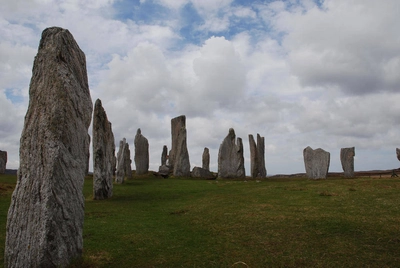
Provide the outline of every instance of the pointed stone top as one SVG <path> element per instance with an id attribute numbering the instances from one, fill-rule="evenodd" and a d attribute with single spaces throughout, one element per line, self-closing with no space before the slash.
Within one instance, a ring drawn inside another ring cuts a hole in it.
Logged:
<path id="1" fill-rule="evenodd" d="M 228 137 L 229 136 L 233 139 L 234 139 L 236 135 L 235 136 L 235 132 L 233 128 L 230 128 L 229 131 Z"/>
<path id="2" fill-rule="evenodd" d="M 102 103 L 100 99 L 97 99 L 95 103 L 95 106 L 102 106 Z"/>
<path id="3" fill-rule="evenodd" d="M 139 128 L 138 127 L 136 135 L 141 135 L 141 129 Z"/>

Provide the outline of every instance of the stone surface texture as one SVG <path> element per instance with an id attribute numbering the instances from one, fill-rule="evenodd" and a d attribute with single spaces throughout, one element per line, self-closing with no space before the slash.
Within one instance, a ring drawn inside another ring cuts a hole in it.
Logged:
<path id="1" fill-rule="evenodd" d="M 97 99 L 95 103 L 93 118 L 93 194 L 93 199 L 98 200 L 106 199 L 112 196 L 113 192 L 113 176 L 116 159 L 115 154 L 115 142 L 111 124 L 108 120 L 107 116 L 100 99 Z"/>
<path id="2" fill-rule="evenodd" d="M 139 128 L 136 135 L 134 140 L 135 150 L 135 154 L 134 158 L 136 169 L 136 175 L 140 175 L 147 174 L 149 169 L 149 144 L 147 138 L 144 137 L 141 133 L 141 129 Z"/>
<path id="3" fill-rule="evenodd" d="M 85 56 L 69 31 L 58 27 L 52 27 L 43 31 L 37 55 L 34 61 L 29 91 L 29 104 L 20 141 L 20 164 L 16 187 L 13 193 L 7 219 L 5 254 L 5 267 L 67 267 L 71 260 L 81 255 L 83 244 L 82 234 L 84 217 L 84 197 L 82 193 L 89 149 L 88 132 L 92 114 L 92 103 L 88 86 Z"/>
<path id="4" fill-rule="evenodd" d="M 233 128 L 230 128 L 228 134 L 223 141 L 220 146 L 218 156 L 218 177 L 223 178 L 241 178 L 245 177 L 245 172 L 243 150 L 243 146 L 242 139 L 238 137 L 236 143 L 235 142 L 236 137 L 235 132 Z"/>
<path id="5" fill-rule="evenodd" d="M 1 151 L 0 149 L 0 174 L 4 174 L 6 172 L 7 156 L 7 151 Z"/>
<path id="6" fill-rule="evenodd" d="M 182 115 L 171 120 L 171 132 L 172 142 L 171 149 L 169 155 L 169 165 L 173 170 L 173 176 L 190 176 L 190 166 L 189 155 L 187 147 L 187 141 L 186 120 L 186 116 Z"/>
<path id="7" fill-rule="evenodd" d="M 396 148 L 396 152 L 397 158 L 400 162 L 400 149 L 398 148 Z"/>
<path id="8" fill-rule="evenodd" d="M 306 174 L 308 178 L 313 179 L 326 179 L 329 168 L 330 162 L 330 153 L 320 148 L 314 150 L 310 147 L 308 146 L 303 150 L 303 154 L 305 166 Z"/>
<path id="9" fill-rule="evenodd" d="M 344 172 L 344 177 L 350 178 L 354 177 L 354 161 L 355 151 L 355 147 L 351 147 L 349 148 L 341 148 L 340 155 L 341 164 Z"/>
<path id="10" fill-rule="evenodd" d="M 253 135 L 249 134 L 250 157 L 251 171 L 251 176 L 254 178 L 265 178 L 267 174 L 265 166 L 265 148 L 264 137 L 261 137 L 258 133 L 257 136 L 257 144 L 255 141 Z"/>
<path id="11" fill-rule="evenodd" d="M 132 177 L 131 159 L 130 154 L 129 144 L 127 143 L 125 138 L 122 138 L 124 139 L 120 141 L 119 148 L 117 155 L 117 160 L 116 175 L 115 182 L 119 184 L 123 183 L 125 178 L 131 179 Z"/>
<path id="12" fill-rule="evenodd" d="M 209 168 L 210 162 L 210 156 L 209 149 L 206 147 L 205 146 L 202 156 L 202 168 L 209 171 L 211 169 Z"/>

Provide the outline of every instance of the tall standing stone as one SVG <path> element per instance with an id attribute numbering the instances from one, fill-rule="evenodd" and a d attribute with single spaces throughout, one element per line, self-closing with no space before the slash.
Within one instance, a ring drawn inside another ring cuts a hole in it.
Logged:
<path id="1" fill-rule="evenodd" d="M 168 149 L 166 145 L 165 146 L 164 144 L 163 149 L 161 156 L 161 166 L 166 166 L 167 164 L 168 153 Z"/>
<path id="2" fill-rule="evenodd" d="M 122 138 L 124 139 L 120 141 L 119 148 L 117 155 L 117 162 L 116 177 L 115 182 L 119 184 L 123 183 L 124 182 L 124 178 L 127 177 L 128 179 L 132 178 L 132 174 L 130 153 L 129 144 L 127 143 L 125 138 Z"/>
<path id="3" fill-rule="evenodd" d="M 107 116 L 100 99 L 97 99 L 95 103 L 93 118 L 93 198 L 96 200 L 106 199 L 112 196 L 113 192 L 113 176 L 115 161 L 115 142 L 111 124 L 108 120 Z"/>
<path id="4" fill-rule="evenodd" d="M 147 174 L 149 169 L 149 144 L 147 138 L 144 137 L 141 133 L 141 132 L 140 128 L 139 128 L 136 135 L 134 140 L 135 150 L 135 154 L 134 159 L 136 167 L 136 174 L 138 175 Z"/>
<path id="5" fill-rule="evenodd" d="M 83 244 L 82 234 L 84 215 L 84 197 L 82 193 L 87 159 L 89 153 L 88 130 L 91 121 L 92 105 L 88 84 L 85 56 L 69 31 L 58 27 L 53 27 L 44 30 L 34 62 L 29 92 L 29 104 L 20 141 L 20 164 L 16 188 L 12 196 L 11 203 L 8 213 L 6 234 L 5 267 L 66 267 L 73 258 L 81 256 Z"/>
<path id="6" fill-rule="evenodd" d="M 4 174 L 6 171 L 7 155 L 7 151 L 1 151 L 0 149 L 0 174 Z"/>
<path id="7" fill-rule="evenodd" d="M 173 176 L 190 176 L 190 164 L 188 151 L 187 146 L 186 116 L 184 115 L 171 119 L 171 133 L 172 141 L 171 150 L 169 156 L 169 164 L 173 170 Z"/>
<path id="8" fill-rule="evenodd" d="M 210 170 L 209 166 L 210 162 L 210 158 L 209 149 L 206 147 L 205 146 L 202 156 L 202 168 L 209 171 Z"/>
<path id="9" fill-rule="evenodd" d="M 355 147 L 352 147 L 348 148 L 341 148 L 340 154 L 341 164 L 344 171 L 344 177 L 348 177 L 349 178 L 354 177 L 354 161 L 355 151 Z"/>
<path id="10" fill-rule="evenodd" d="M 254 139 L 253 135 L 249 134 L 250 157 L 251 169 L 251 176 L 254 178 L 265 178 L 266 176 L 265 159 L 265 148 L 264 137 L 261 137 L 258 133 L 257 136 L 257 145 Z"/>
<path id="11" fill-rule="evenodd" d="M 396 148 L 396 152 L 397 158 L 400 162 L 400 149 L 398 148 Z"/>
<path id="12" fill-rule="evenodd" d="M 330 153 L 320 148 L 314 150 L 310 147 L 308 146 L 303 150 L 303 154 L 305 166 L 306 173 L 308 178 L 313 179 L 322 179 L 320 178 L 326 179 L 329 168 L 330 162 Z"/>
<path id="13" fill-rule="evenodd" d="M 259 174 L 257 175 L 261 178 L 265 178 L 267 175 L 267 171 L 265 165 L 265 139 L 258 134 L 257 135 L 257 146 L 258 164 L 258 168 Z"/>
<path id="14" fill-rule="evenodd" d="M 236 143 L 235 142 L 236 135 L 233 128 L 230 128 L 228 134 L 220 145 L 218 157 L 218 177 L 225 178 L 240 178 L 245 177 L 244 159 L 243 152 L 243 146 L 242 139 L 238 137 Z"/>

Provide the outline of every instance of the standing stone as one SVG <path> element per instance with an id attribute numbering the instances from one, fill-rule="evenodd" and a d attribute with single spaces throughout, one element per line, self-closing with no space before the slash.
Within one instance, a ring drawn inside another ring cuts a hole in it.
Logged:
<path id="1" fill-rule="evenodd" d="M 189 156 L 187 148 L 187 143 L 186 120 L 186 116 L 182 115 L 171 120 L 171 131 L 172 143 L 171 150 L 169 156 L 169 164 L 173 170 L 173 176 L 190 176 L 190 165 Z"/>
<path id="2" fill-rule="evenodd" d="M 127 178 L 128 179 L 132 179 L 132 169 L 131 164 L 132 164 L 130 148 L 128 143 L 126 143 L 126 147 L 124 161 L 125 165 L 124 166 L 125 171 L 125 175 Z"/>
<path id="3" fill-rule="evenodd" d="M 164 144 L 163 149 L 161 156 L 161 166 L 159 166 L 159 172 L 158 170 L 159 175 L 164 176 L 162 177 L 167 178 L 170 174 L 172 170 L 170 166 L 168 165 L 167 164 L 168 154 L 167 156 L 168 150 L 168 149 L 166 145 L 165 146 Z"/>
<path id="4" fill-rule="evenodd" d="M 127 143 L 125 138 L 122 138 L 124 139 L 120 141 L 119 149 L 117 155 L 117 161 L 116 180 L 115 178 L 116 183 L 120 184 L 124 182 L 124 178 L 127 177 L 128 179 L 132 178 L 131 160 L 130 155 L 129 144 Z"/>
<path id="5" fill-rule="evenodd" d="M 149 165 L 149 144 L 147 138 L 144 137 L 141 133 L 141 132 L 140 128 L 139 128 L 135 137 L 134 143 L 135 147 L 135 154 L 134 159 L 136 167 L 136 174 L 139 175 L 146 174 L 148 173 Z"/>
<path id="6" fill-rule="evenodd" d="M 244 159 L 243 152 L 243 146 L 242 139 L 238 137 L 235 144 L 235 137 L 236 139 L 235 133 L 233 128 L 229 128 L 229 134 L 225 138 L 221 144 L 219 149 L 218 160 L 218 177 L 225 178 L 240 178 L 245 177 Z"/>
<path id="7" fill-rule="evenodd" d="M 96 200 L 106 199 L 112 196 L 113 192 L 113 176 L 115 161 L 115 142 L 111 124 L 108 120 L 107 116 L 100 99 L 97 99 L 95 103 L 93 118 L 93 198 Z"/>
<path id="8" fill-rule="evenodd" d="M 323 149 L 319 148 L 314 150 L 310 147 L 308 146 L 303 150 L 303 154 L 305 166 L 306 173 L 308 178 L 313 179 L 322 179 L 320 178 L 326 179 L 329 168 L 330 160 L 330 153 L 323 150 Z"/>
<path id="9" fill-rule="evenodd" d="M 69 31 L 58 27 L 53 27 L 44 30 L 34 62 L 29 92 L 29 104 L 20 141 L 20 164 L 16 187 L 12 197 L 7 219 L 5 257 L 5 267 L 66 267 L 70 262 L 81 255 L 83 244 L 82 233 L 84 217 L 84 197 L 82 193 L 87 159 L 89 153 L 88 130 L 91 121 L 92 105 L 88 83 L 85 56 Z"/>
<path id="10" fill-rule="evenodd" d="M 161 166 L 166 166 L 167 164 L 167 160 L 168 156 L 167 153 L 168 155 L 168 150 L 166 144 L 165 146 L 164 144 L 163 149 L 161 156 Z"/>
<path id="11" fill-rule="evenodd" d="M 210 158 L 209 149 L 206 147 L 205 146 L 202 156 L 202 168 L 209 171 L 210 170 L 209 166 L 210 162 Z"/>
<path id="12" fill-rule="evenodd" d="M 251 174 L 252 178 L 265 178 L 266 176 L 265 159 L 265 148 L 264 137 L 261 137 L 258 133 L 257 136 L 257 145 L 254 139 L 253 135 L 249 134 L 250 155 L 251 169 Z"/>
<path id="13" fill-rule="evenodd" d="M 354 161 L 355 151 L 355 147 L 352 147 L 348 148 L 341 148 L 340 154 L 341 164 L 344 171 L 344 177 L 346 177 L 350 178 L 354 177 Z"/>
<path id="14" fill-rule="evenodd" d="M 267 171 L 265 165 L 265 139 L 258 134 L 257 135 L 257 146 L 258 164 L 258 170 L 259 172 L 258 177 L 261 178 L 265 178 L 267 175 Z"/>
<path id="15" fill-rule="evenodd" d="M 1 151 L 0 149 L 0 174 L 5 174 L 6 170 L 7 156 L 7 151 Z"/>
<path id="16" fill-rule="evenodd" d="M 400 149 L 398 148 L 396 148 L 396 152 L 397 158 L 400 162 Z"/>

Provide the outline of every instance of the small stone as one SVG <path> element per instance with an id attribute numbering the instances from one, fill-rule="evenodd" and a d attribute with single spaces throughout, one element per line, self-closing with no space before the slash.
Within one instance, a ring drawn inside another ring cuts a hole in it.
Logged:
<path id="1" fill-rule="evenodd" d="M 243 146 L 242 139 L 238 137 L 235 144 L 235 140 L 236 136 L 233 128 L 230 128 L 228 134 L 220 145 L 218 157 L 218 177 L 225 178 L 241 178 L 245 177 L 244 159 L 243 152 Z"/>
<path id="2" fill-rule="evenodd" d="M 319 148 L 314 150 L 310 147 L 308 146 L 303 150 L 303 154 L 306 172 L 308 178 L 313 179 L 324 179 L 328 176 L 327 175 L 329 169 L 330 159 L 330 153 L 323 150 L 323 149 Z"/>
<path id="3" fill-rule="evenodd" d="M 340 155 L 340 156 L 342 167 L 344 171 L 344 177 L 350 178 L 354 177 L 354 161 L 355 151 L 355 147 L 352 147 L 348 148 L 341 148 Z"/>
<path id="4" fill-rule="evenodd" d="M 136 175 L 140 175 L 147 174 L 149 169 L 149 144 L 147 138 L 144 137 L 141 133 L 141 132 L 140 128 L 139 128 L 135 137 L 134 143 L 135 147 L 135 154 L 134 158 L 136 169 Z"/>
<path id="5" fill-rule="evenodd" d="M 164 165 L 163 165 L 159 167 L 159 172 L 157 173 L 165 178 L 169 176 L 171 172 L 172 171 L 170 166 Z"/>
<path id="6" fill-rule="evenodd" d="M 212 173 L 208 170 L 200 167 L 194 167 L 192 171 L 192 177 L 197 178 L 211 179 L 215 178 Z"/>
<path id="7" fill-rule="evenodd" d="M 0 149 L 0 174 L 5 174 L 6 170 L 7 156 L 7 151 L 1 151 Z"/>
<path id="8" fill-rule="evenodd" d="M 208 171 L 210 170 L 209 166 L 210 162 L 210 156 L 209 149 L 206 147 L 205 146 L 202 156 L 202 168 L 208 170 Z"/>

